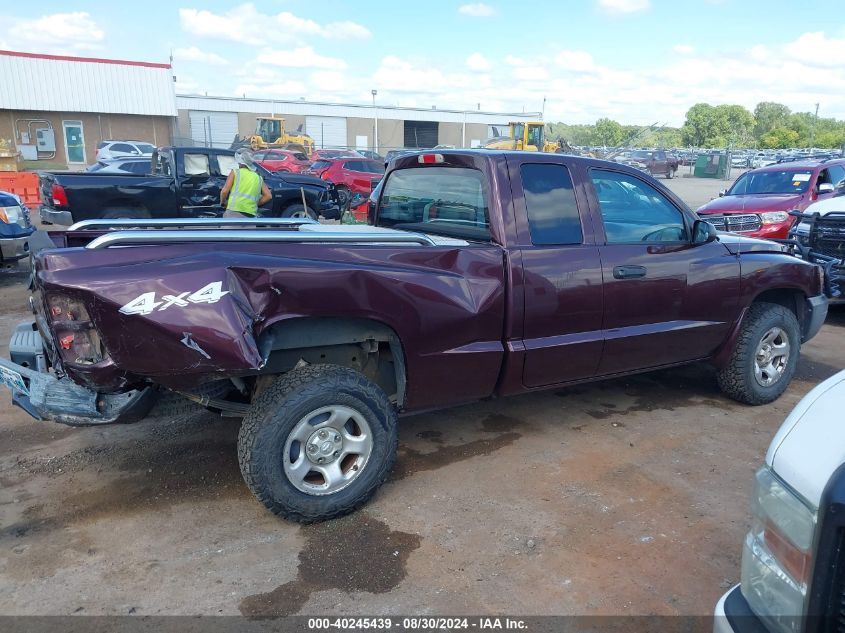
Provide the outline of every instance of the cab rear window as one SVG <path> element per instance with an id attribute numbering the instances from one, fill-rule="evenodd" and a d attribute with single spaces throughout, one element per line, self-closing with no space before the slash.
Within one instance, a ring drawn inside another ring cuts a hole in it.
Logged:
<path id="1" fill-rule="evenodd" d="M 386 180 L 378 212 L 378 225 L 388 227 L 425 232 L 476 240 L 490 240 L 489 217 L 485 183 L 481 173 L 476 169 L 451 167 L 422 167 L 397 170 L 391 173 Z"/>

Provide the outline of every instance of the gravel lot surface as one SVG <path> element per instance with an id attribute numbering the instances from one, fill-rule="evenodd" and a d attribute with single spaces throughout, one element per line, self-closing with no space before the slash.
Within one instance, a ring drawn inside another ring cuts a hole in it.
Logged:
<path id="1" fill-rule="evenodd" d="M 740 545 L 749 520 L 748 503 L 753 474 L 782 419 L 807 391 L 845 365 L 845 311 L 833 311 L 819 336 L 804 347 L 796 378 L 786 394 L 774 404 L 753 408 L 736 404 L 719 394 L 711 368 L 698 366 L 470 406 L 402 419 L 398 462 L 392 478 L 364 510 L 342 520 L 304 528 L 275 519 L 252 498 L 242 482 L 236 459 L 237 424 L 198 410 L 177 419 L 156 415 L 137 425 L 76 429 L 35 421 L 6 403 L 0 411 L 0 613 L 5 614 L 441 614 L 710 614 L 718 597 L 739 578 Z M 13 269 L 0 272 L 0 354 L 17 322 L 27 318 L 25 271 Z M 666 183 L 696 208 L 725 186 L 723 182 L 679 177 Z"/>

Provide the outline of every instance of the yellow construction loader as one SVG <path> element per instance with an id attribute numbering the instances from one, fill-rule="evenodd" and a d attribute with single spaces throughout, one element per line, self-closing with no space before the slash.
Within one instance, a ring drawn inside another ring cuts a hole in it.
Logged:
<path id="1" fill-rule="evenodd" d="M 299 128 L 295 134 L 286 133 L 285 118 L 271 117 L 256 117 L 256 123 L 255 134 L 244 138 L 236 137 L 232 145 L 232 149 L 243 147 L 249 147 L 253 150 L 270 148 L 285 149 L 302 152 L 310 156 L 315 146 L 314 140 Z"/>
<path id="2" fill-rule="evenodd" d="M 569 153 L 573 150 L 563 138 L 558 142 L 545 140 L 545 122 L 509 122 L 507 131 L 507 135 L 500 134 L 498 129 L 494 127 L 495 136 L 487 141 L 482 147 L 489 149 L 505 149 L 529 151 L 540 151 L 550 153 Z"/>

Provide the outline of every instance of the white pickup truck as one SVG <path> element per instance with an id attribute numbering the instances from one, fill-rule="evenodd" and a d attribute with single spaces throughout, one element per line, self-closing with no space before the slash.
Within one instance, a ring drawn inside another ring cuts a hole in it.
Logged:
<path id="1" fill-rule="evenodd" d="M 752 502 L 753 523 L 743 545 L 741 583 L 726 593 L 716 605 L 714 627 L 715 633 L 825 633 L 845 630 L 845 370 L 820 384 L 804 397 L 786 419 L 770 445 L 763 467 L 757 472 Z"/>

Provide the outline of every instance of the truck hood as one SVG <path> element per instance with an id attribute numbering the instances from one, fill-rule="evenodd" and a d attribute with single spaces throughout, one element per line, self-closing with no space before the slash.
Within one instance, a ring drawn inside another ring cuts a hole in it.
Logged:
<path id="1" fill-rule="evenodd" d="M 805 210 L 806 213 L 818 213 L 823 216 L 833 212 L 845 212 L 845 195 L 840 195 L 816 202 L 808 206 Z"/>
<path id="2" fill-rule="evenodd" d="M 779 243 L 768 240 L 742 236 L 734 233 L 724 232 L 718 232 L 718 239 L 733 255 L 754 252 L 785 252 L 784 247 Z"/>
<path id="3" fill-rule="evenodd" d="M 791 412 L 771 442 L 766 457 L 766 463 L 787 483 L 813 505 L 818 507 L 826 485 L 832 475 L 845 461 L 845 425 L 841 424 L 842 410 L 845 405 L 845 371 L 841 371 L 817 386 L 805 396 Z"/>
<path id="4" fill-rule="evenodd" d="M 788 211 L 798 208 L 805 196 L 801 194 L 769 194 L 767 195 L 747 195 L 725 196 L 713 199 L 698 209 L 698 214 L 727 214 L 758 213 L 768 211 Z"/>

